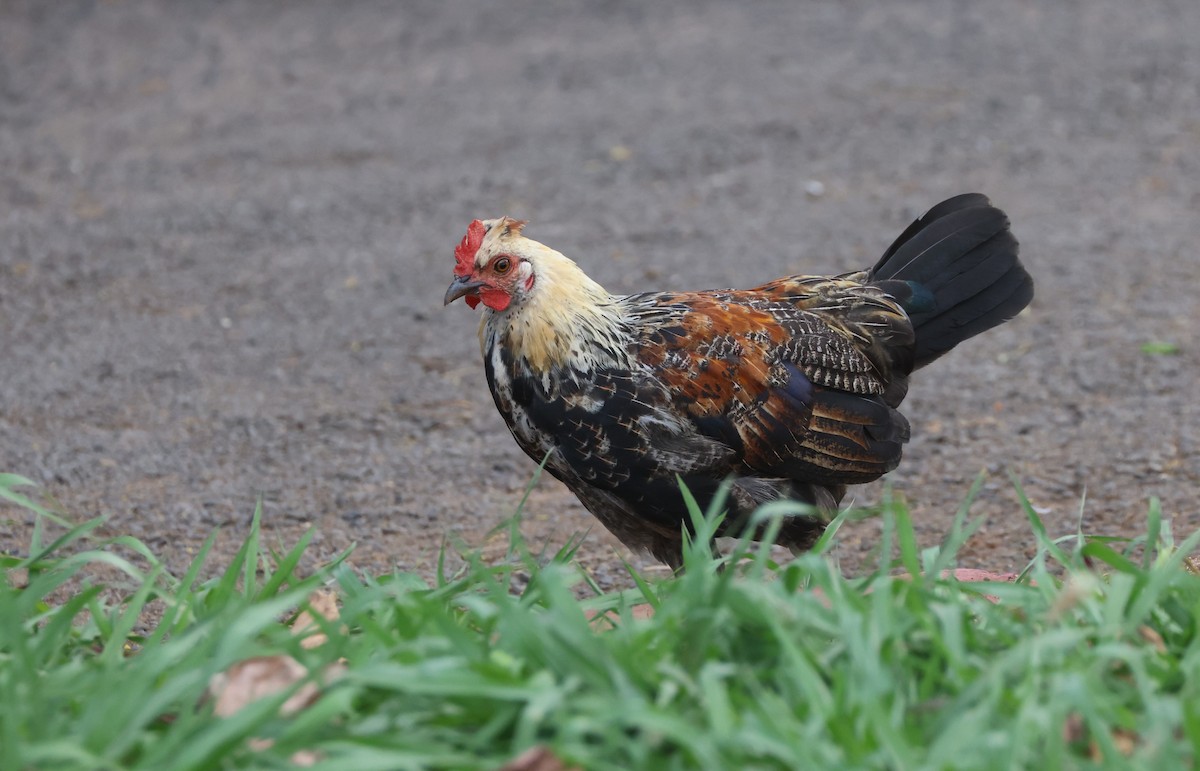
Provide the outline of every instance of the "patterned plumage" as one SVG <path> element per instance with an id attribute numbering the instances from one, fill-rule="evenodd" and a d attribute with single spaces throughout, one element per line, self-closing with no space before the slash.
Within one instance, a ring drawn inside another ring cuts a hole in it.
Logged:
<path id="1" fill-rule="evenodd" d="M 680 567 L 682 530 L 689 522 L 677 482 L 679 478 L 705 506 L 725 479 L 733 482 L 722 533 L 739 535 L 756 506 L 783 496 L 815 505 L 814 514 L 786 519 L 777 541 L 796 550 L 811 547 L 850 485 L 874 480 L 897 466 L 910 426 L 897 409 L 907 391 L 909 374 L 968 338 L 1016 315 L 1033 297 L 1032 279 L 1020 264 L 1006 216 L 977 193 L 945 200 L 909 226 L 872 269 L 834 277 L 796 276 L 778 279 L 753 289 L 610 295 L 567 257 L 522 235 L 523 222 L 505 218 L 473 222 L 456 252 L 455 278 L 444 299 L 486 305 L 479 333 L 486 375 L 496 405 L 523 451 L 566 484 L 605 526 L 631 548 L 645 550 L 674 568 Z"/>

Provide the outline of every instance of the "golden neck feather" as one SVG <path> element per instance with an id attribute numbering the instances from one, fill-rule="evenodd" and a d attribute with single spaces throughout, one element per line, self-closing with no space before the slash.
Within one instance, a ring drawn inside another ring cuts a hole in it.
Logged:
<path id="1" fill-rule="evenodd" d="M 546 373 L 553 369 L 569 368 L 587 371 L 599 366 L 628 366 L 628 329 L 621 311 L 620 298 L 613 296 L 589 277 L 572 261 L 561 254 L 539 243 L 523 239 L 521 255 L 530 261 L 534 271 L 535 281 L 527 296 L 514 301 L 514 305 L 504 312 L 486 311 L 480 329 L 481 344 L 486 353 L 490 342 L 505 345 L 516 359 L 522 359 L 534 373 Z"/>

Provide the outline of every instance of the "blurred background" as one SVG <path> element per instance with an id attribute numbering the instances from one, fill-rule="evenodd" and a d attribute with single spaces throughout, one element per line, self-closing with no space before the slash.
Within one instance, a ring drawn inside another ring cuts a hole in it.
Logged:
<path id="1" fill-rule="evenodd" d="M 1018 477 L 1052 533 L 1138 534 L 1151 496 L 1159 496 L 1178 533 L 1200 527 L 1200 333 L 1200 5 L 1191 0 L 980 3 L 928 0 L 886 2 L 565 2 L 434 0 L 398 3 L 6 1 L 0 4 L 0 471 L 30 476 L 75 520 L 107 513 L 106 534 L 136 534 L 180 570 L 215 525 L 223 527 L 217 550 L 231 555 L 261 497 L 268 545 L 288 546 L 315 524 L 314 560 L 358 542 L 357 567 L 431 572 L 446 536 L 474 546 L 515 510 L 534 469 L 509 436 L 485 387 L 473 314 L 460 304 L 442 309 L 456 245 L 470 219 L 506 214 L 531 220 L 526 233 L 568 254 L 613 292 L 748 286 L 788 273 L 834 273 L 868 266 L 915 215 L 956 192 L 983 191 L 1010 214 L 1039 294 L 1021 318 L 970 342 L 916 377 L 906 407 L 915 437 L 890 485 L 910 502 L 924 542 L 938 541 L 978 473 L 989 473 L 975 510 L 988 521 L 962 554 L 975 568 L 1019 569 L 1035 549 L 1007 472 Z M 529 497 L 523 528 L 533 544 L 554 549 L 590 528 L 579 554 L 604 585 L 622 580 L 621 551 L 560 484 L 544 478 Z M 848 571 L 871 557 L 874 524 L 847 529 L 839 553 Z M 0 506 L 0 549 L 21 551 L 32 525 L 21 510 Z M 856 493 L 859 504 L 879 501 L 879 483 Z"/>

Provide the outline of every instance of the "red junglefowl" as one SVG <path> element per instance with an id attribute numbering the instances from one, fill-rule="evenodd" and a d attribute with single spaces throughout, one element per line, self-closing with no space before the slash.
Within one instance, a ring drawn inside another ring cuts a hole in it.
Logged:
<path id="1" fill-rule="evenodd" d="M 574 492 L 586 508 L 625 544 L 679 569 L 683 529 L 691 524 L 678 483 L 681 479 L 704 507 L 725 480 L 732 482 L 720 534 L 740 535 L 758 505 L 781 497 L 813 504 L 812 514 L 786 518 L 776 540 L 794 551 L 811 547 L 842 500 L 847 485 L 869 482 L 896 468 L 911 429 L 897 408 L 907 392 L 910 372 L 936 359 L 960 342 L 1016 316 L 1033 298 L 1033 280 L 1021 265 L 1006 215 L 980 194 L 966 194 L 938 204 L 909 226 L 872 269 L 831 277 L 791 275 L 751 289 L 611 295 L 562 254 L 521 234 L 525 222 L 504 218 L 473 222 L 455 252 L 456 266 L 444 303 L 464 298 L 471 307 L 486 306 L 479 332 L 486 376 L 495 404 L 522 449 Z"/>

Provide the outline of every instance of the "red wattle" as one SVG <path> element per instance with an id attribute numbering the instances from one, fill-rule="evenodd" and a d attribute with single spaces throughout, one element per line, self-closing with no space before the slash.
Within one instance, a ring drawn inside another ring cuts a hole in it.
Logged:
<path id="1" fill-rule="evenodd" d="M 510 295 L 504 291 L 488 287 L 483 287 L 480 292 L 483 301 L 486 306 L 496 311 L 503 311 L 508 307 L 511 301 Z"/>

